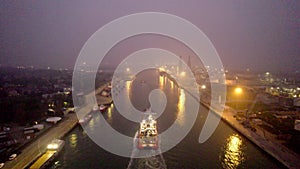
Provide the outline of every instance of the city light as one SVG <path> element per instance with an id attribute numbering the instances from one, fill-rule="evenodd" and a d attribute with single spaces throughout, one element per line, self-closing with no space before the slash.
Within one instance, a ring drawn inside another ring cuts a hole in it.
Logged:
<path id="1" fill-rule="evenodd" d="M 184 71 L 180 73 L 180 76 L 185 77 L 186 75 L 186 71 L 185 73 Z"/>
<path id="2" fill-rule="evenodd" d="M 54 143 L 51 143 L 47 145 L 47 149 L 53 149 L 54 150 L 58 148 L 58 144 Z"/>
<path id="3" fill-rule="evenodd" d="M 242 88 L 238 87 L 236 88 L 235 88 L 234 92 L 237 94 L 241 94 L 243 92 Z"/>

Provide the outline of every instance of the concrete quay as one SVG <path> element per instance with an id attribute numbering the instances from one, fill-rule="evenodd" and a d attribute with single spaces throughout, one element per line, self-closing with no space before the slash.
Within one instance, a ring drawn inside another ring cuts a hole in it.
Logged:
<path id="1" fill-rule="evenodd" d="M 224 121 L 241 134 L 243 135 L 249 140 L 276 159 L 286 166 L 287 168 L 292 169 L 299 169 L 300 167 L 300 156 L 291 150 L 281 144 L 273 137 L 269 137 L 268 140 L 264 135 L 266 134 L 262 134 L 266 131 L 261 131 L 264 129 L 259 128 L 258 127 L 256 132 L 252 131 L 248 128 L 246 128 L 238 121 L 234 118 L 235 112 L 233 109 L 228 109 L 223 111 L 221 119 Z M 200 101 L 200 103 L 209 109 L 216 113 L 215 114 L 219 115 L 222 114 L 217 112 L 214 108 L 207 104 L 202 101 Z"/>
<path id="2" fill-rule="evenodd" d="M 69 114 L 66 114 L 62 121 L 57 123 L 46 132 L 44 133 L 39 137 L 31 142 L 22 149 L 22 153 L 18 155 L 15 159 L 11 161 L 7 161 L 4 166 L 3 169 L 23 169 L 27 167 L 31 164 L 37 159 L 45 152 L 46 148 L 47 145 L 54 139 L 60 139 L 70 132 L 78 123 L 78 113 L 73 113 Z M 88 104 L 85 105 L 75 111 L 81 112 L 85 112 L 81 114 L 85 114 L 90 113 L 94 105 Z M 112 98 L 111 97 L 107 97 L 97 96 L 97 100 L 98 104 L 107 104 L 112 102 Z M 96 90 L 87 95 L 94 95 L 94 94 L 98 95 L 103 89 L 107 84 L 104 84 Z"/>
<path id="3" fill-rule="evenodd" d="M 25 168 L 30 164 L 36 159 L 43 154 L 46 149 L 46 147 L 52 140 L 57 138 L 61 138 L 66 135 L 69 131 L 75 127 L 78 121 L 78 120 L 75 114 L 70 114 L 66 115 L 65 119 L 49 129 L 49 130 L 37 139 L 32 142 L 22 150 L 22 153 L 17 156 L 13 161 L 7 161 L 5 164 L 4 169 L 20 169 Z"/>

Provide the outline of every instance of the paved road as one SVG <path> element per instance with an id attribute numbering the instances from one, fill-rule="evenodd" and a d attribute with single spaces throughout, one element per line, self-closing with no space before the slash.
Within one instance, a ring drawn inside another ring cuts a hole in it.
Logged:
<path id="1" fill-rule="evenodd" d="M 97 98 L 98 104 L 106 104 L 112 101 L 110 97 L 105 97 L 99 96 L 99 94 L 107 84 L 104 84 L 103 86 L 85 96 L 86 101 L 86 104 L 77 110 L 77 114 L 67 114 L 63 120 L 54 126 L 50 128 L 47 132 L 43 134 L 39 138 L 32 142 L 22 150 L 22 153 L 17 156 L 17 158 L 12 161 L 7 161 L 5 164 L 4 169 L 21 169 L 26 167 L 27 166 L 44 153 L 46 149 L 46 146 L 54 139 L 63 137 L 66 134 L 77 124 L 78 120 L 77 115 L 81 115 L 83 116 L 89 113 L 92 109 L 94 105 L 94 104 L 87 99 L 90 99 L 92 95 L 97 95 Z"/>
<path id="2" fill-rule="evenodd" d="M 29 164 L 32 162 L 45 151 L 47 144 L 51 142 L 53 139 L 62 137 L 72 128 L 77 124 L 77 118 L 75 114 L 70 114 L 66 115 L 65 119 L 57 124 L 39 138 L 23 149 L 21 154 L 18 155 L 17 158 L 12 161 L 10 161 L 6 162 L 4 169 L 20 169 L 24 168 Z"/>

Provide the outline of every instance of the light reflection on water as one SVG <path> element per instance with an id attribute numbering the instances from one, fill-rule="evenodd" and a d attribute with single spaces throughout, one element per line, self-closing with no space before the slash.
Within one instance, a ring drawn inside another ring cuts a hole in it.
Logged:
<path id="1" fill-rule="evenodd" d="M 112 107 L 114 106 L 109 106 L 111 107 L 108 107 L 107 113 L 108 119 L 111 119 L 112 113 Z M 113 104 L 112 103 L 112 105 L 113 105 Z"/>
<path id="2" fill-rule="evenodd" d="M 165 83 L 165 79 L 164 78 L 166 77 L 162 76 L 159 76 L 159 83 L 160 89 L 163 89 Z"/>
<path id="3" fill-rule="evenodd" d="M 282 166 L 277 164 L 273 159 L 271 159 L 241 136 L 225 123 L 221 121 L 219 126 L 214 135 L 204 144 L 200 145 L 197 141 L 199 134 L 199 126 L 204 123 L 204 118 L 197 118 L 196 125 L 182 142 L 167 152 L 163 154 L 166 164 L 170 168 L 178 168 L 182 169 L 199 168 L 227 168 L 231 169 L 242 168 L 282 168 Z M 78 126 L 67 135 L 65 151 L 60 153 L 57 159 L 59 164 L 53 161 L 49 168 L 64 169 L 75 169 L 97 168 L 101 169 L 113 168 L 115 169 L 127 167 L 130 159 L 114 155 L 101 148 L 90 139 L 82 128 Z M 148 89 L 154 86 L 162 89 L 168 97 L 168 104 L 172 106 L 167 107 L 166 112 L 173 112 L 164 114 L 167 118 L 162 118 L 158 125 L 162 128 L 173 124 L 168 122 L 173 121 L 173 116 L 176 116 L 177 121 L 180 125 L 188 122 L 184 119 L 181 119 L 185 112 L 184 108 L 187 101 L 185 98 L 189 94 L 177 87 L 175 82 L 172 90 L 172 82 L 163 76 L 155 79 L 155 85 L 148 82 L 154 82 L 153 78 L 148 78 L 145 83 L 138 85 L 132 85 L 130 81 L 124 82 L 120 90 L 129 90 L 129 96 L 134 89 L 140 94 L 142 90 Z M 135 130 L 133 134 L 128 136 L 133 136 L 137 128 L 132 125 L 126 123 L 120 124 L 122 118 L 112 104 L 110 108 L 103 115 L 111 126 L 125 133 L 130 133 L 131 130 Z M 201 109 L 197 115 L 205 117 L 208 110 L 200 105 Z M 100 119 L 100 114 L 93 113 L 94 127 Z M 133 101 L 144 99 L 139 94 L 132 97 Z M 253 164 L 253 159 L 258 160 Z M 149 88 L 145 86 L 150 86 Z"/>
<path id="4" fill-rule="evenodd" d="M 174 82 L 172 81 L 170 81 L 171 87 L 171 89 L 174 89 Z"/>
<path id="5" fill-rule="evenodd" d="M 243 142 L 240 136 L 236 134 L 234 134 L 227 138 L 226 143 L 220 156 L 221 164 L 222 162 L 222 167 L 228 169 L 233 169 L 237 168 L 240 164 L 244 162 L 245 159 L 244 150 L 245 147 Z"/>
<path id="6" fill-rule="evenodd" d="M 185 111 L 185 103 L 186 99 L 185 92 L 183 89 L 179 89 L 179 99 L 177 107 L 178 108 L 178 112 L 177 116 L 178 122 L 181 126 L 184 125 L 184 119 L 183 119 Z"/>
<path id="7" fill-rule="evenodd" d="M 131 81 L 126 81 L 125 83 L 125 87 L 128 93 L 130 92 L 131 86 Z"/>
<path id="8" fill-rule="evenodd" d="M 76 148 L 77 144 L 77 134 L 73 133 L 75 134 L 71 134 L 69 138 L 70 143 L 70 147 L 75 148 Z"/>

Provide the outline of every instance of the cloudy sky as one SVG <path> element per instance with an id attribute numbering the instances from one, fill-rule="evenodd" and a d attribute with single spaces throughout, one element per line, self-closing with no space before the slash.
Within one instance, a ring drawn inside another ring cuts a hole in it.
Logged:
<path id="1" fill-rule="evenodd" d="M 272 71 L 294 71 L 299 70 L 300 56 L 300 2 L 295 0 L 253 0 L 249 1 L 241 0 L 207 0 L 203 1 L 197 0 L 182 1 L 178 0 L 140 1 L 127 0 L 121 1 L 105 0 L 95 1 L 75 1 L 1 1 L 0 6 L 0 65 L 5 66 L 14 66 L 21 65 L 45 68 L 49 67 L 58 68 L 73 68 L 77 57 L 84 44 L 92 34 L 104 25 L 117 18 L 130 14 L 141 12 L 160 12 L 173 14 L 186 19 L 193 23 L 206 34 L 213 44 L 220 56 L 225 68 L 234 70 L 250 68 L 251 70 Z M 138 42 L 127 41 L 118 48 L 118 52 L 111 52 L 115 55 L 125 55 L 137 49 L 134 44 L 143 44 L 138 49 L 148 47 L 146 38 L 141 38 Z M 172 49 L 172 42 L 166 41 L 153 38 L 158 44 L 162 44 L 161 48 Z M 185 52 L 179 53 L 185 56 Z"/>

